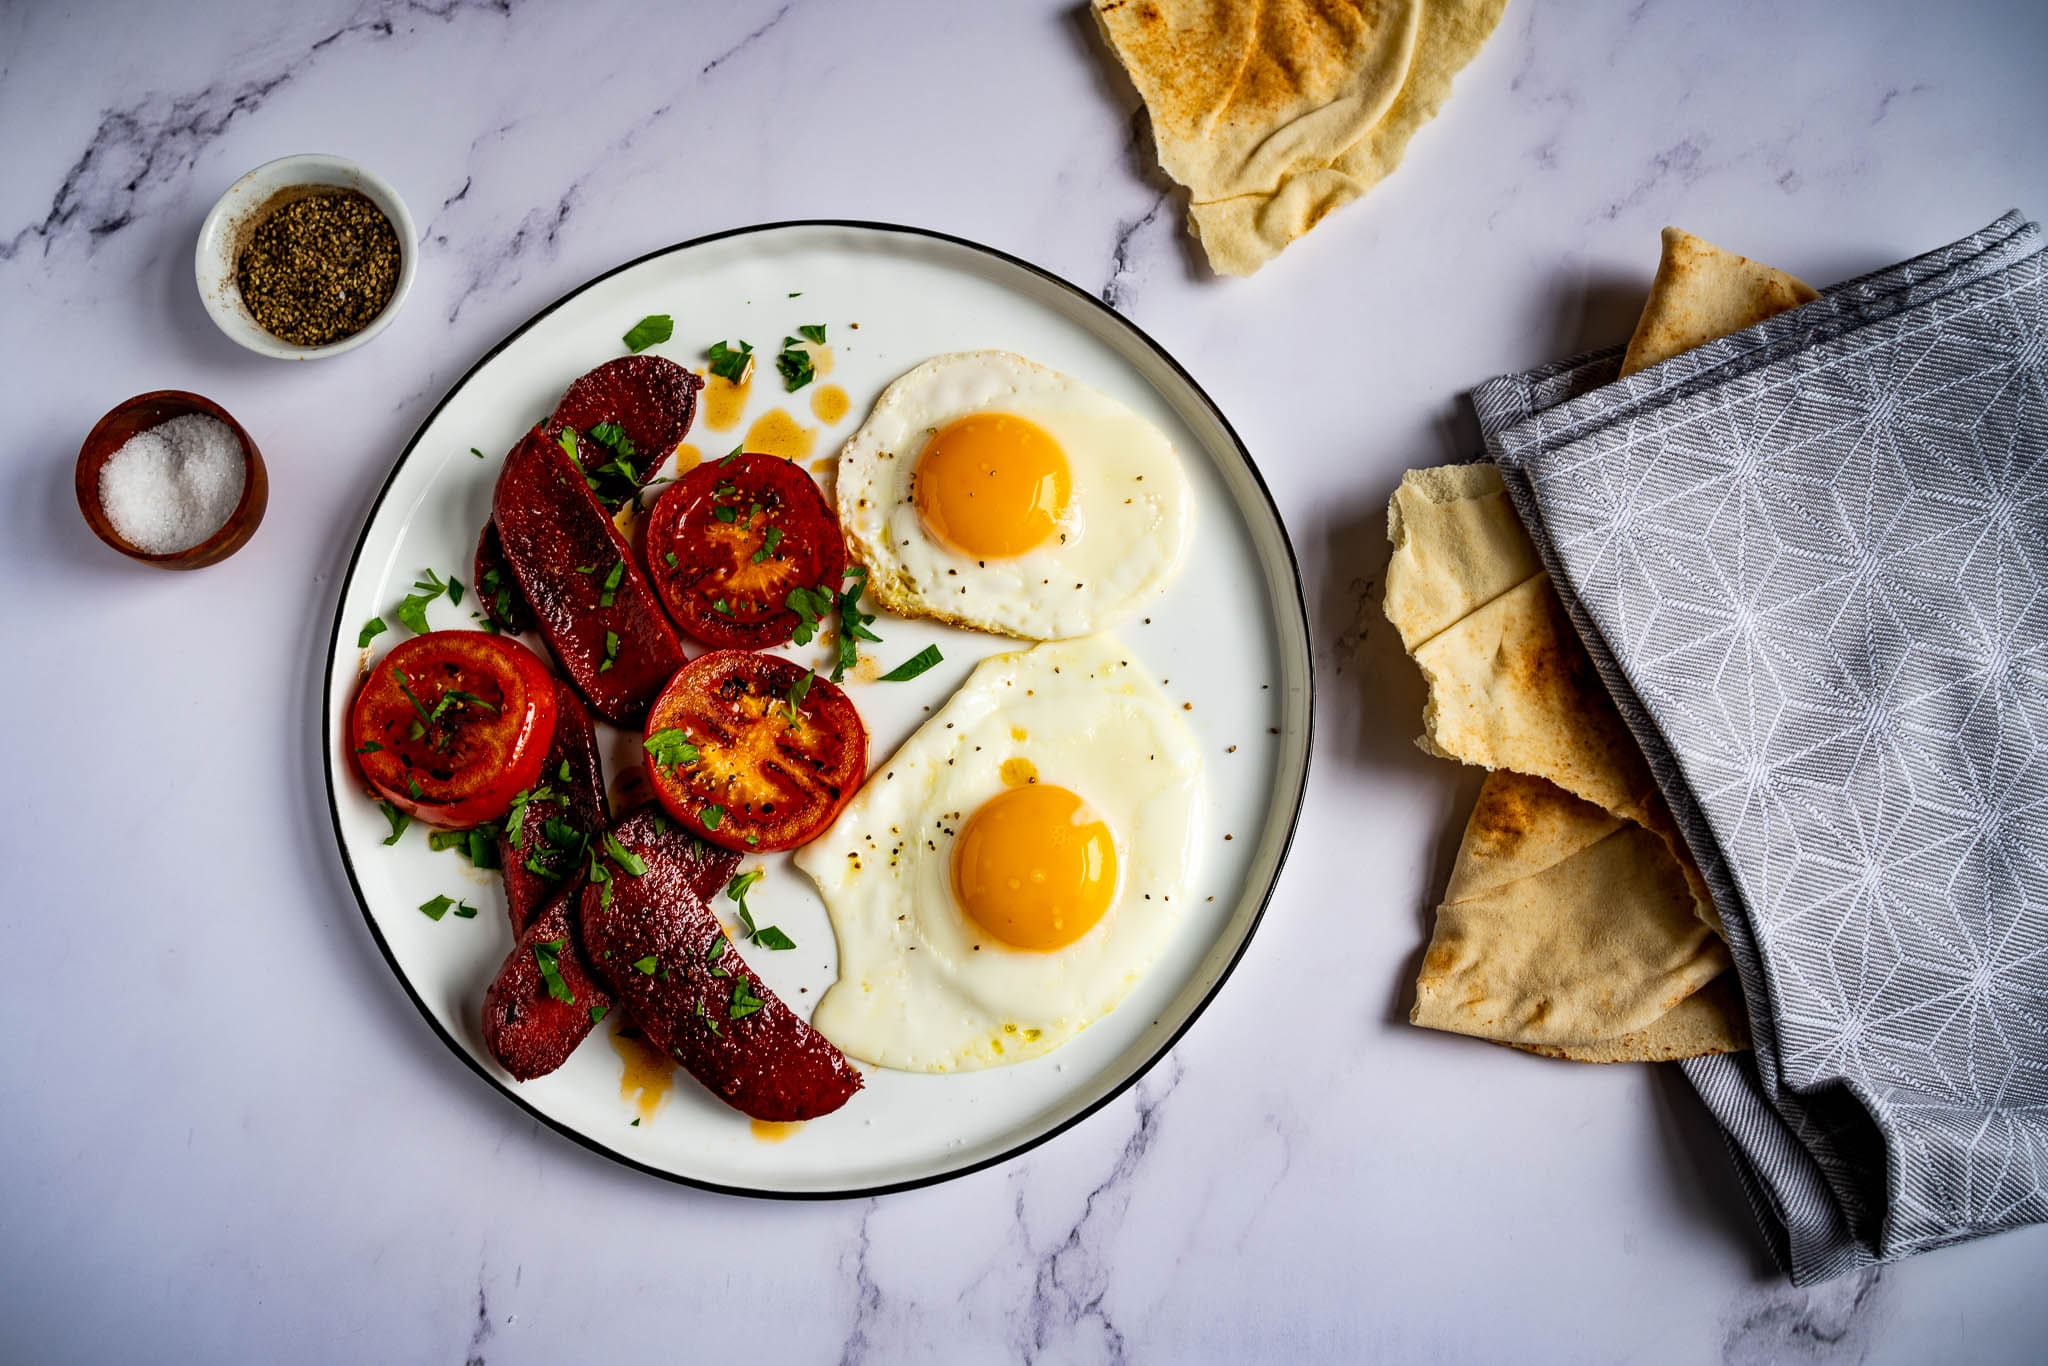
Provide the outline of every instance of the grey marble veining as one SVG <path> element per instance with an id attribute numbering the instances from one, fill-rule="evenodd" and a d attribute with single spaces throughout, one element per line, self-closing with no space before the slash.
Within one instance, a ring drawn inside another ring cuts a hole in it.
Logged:
<path id="1" fill-rule="evenodd" d="M 14 1177 L 0 1231 L 0 1359 L 526 1362 L 663 1358 L 882 1363 L 1315 1361 L 2032 1362 L 2048 1325 L 2048 1237 L 2033 1229 L 1805 1291 L 1774 1279 L 1705 1119 L 1645 1069 L 1577 1069 L 1407 1028 L 1404 994 L 1471 781 L 1411 749 L 1422 690 L 1376 613 L 1387 495 L 1402 469 L 1465 451 L 1452 400 L 1477 379 L 1627 336 L 1668 221 L 1824 283 L 1953 237 L 2013 204 L 2048 213 L 2040 7 L 1907 5 L 1514 5 L 1396 175 L 1246 282 L 1206 277 L 1131 93 L 1073 3 L 656 6 L 316 0 L 302 5 L 0 4 L 0 123 L 11 143 L 0 199 L 0 351 L 16 394 L 0 509 L 8 620 L 36 649 L 0 686 L 15 783 L 0 787 L 14 869 L 4 920 L 17 984 L 0 996 L 10 1108 L 0 1160 Z M 1296 541 L 1318 641 L 1318 765 L 1288 874 L 1232 984 L 1159 1069 L 1094 1117 L 1018 1160 L 941 1187 L 860 1203 L 726 1200 L 652 1181 L 557 1139 L 489 1093 L 426 1032 L 366 937 L 332 853 L 314 751 L 312 663 L 357 524 L 395 454 L 451 382 L 510 327 L 588 276 L 659 245 L 744 222 L 804 215 L 903 220 L 985 241 L 1056 271 L 1132 317 L 1190 368 L 1248 442 Z M 212 199 L 259 161 L 310 149 L 355 156 L 397 182 L 422 229 L 420 275 L 405 313 L 371 347 L 317 367 L 261 363 L 214 334 L 190 285 L 191 238 Z M 174 385 L 224 400 L 264 444 L 273 486 L 266 525 L 237 558 L 196 576 L 155 575 L 114 562 L 70 510 L 69 462 L 88 423 L 121 396 Z M 120 718 L 118 747 L 75 718 Z"/>

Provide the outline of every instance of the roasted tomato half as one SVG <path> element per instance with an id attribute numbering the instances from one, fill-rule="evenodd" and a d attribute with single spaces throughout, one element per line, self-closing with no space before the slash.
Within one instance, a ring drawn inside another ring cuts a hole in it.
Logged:
<path id="1" fill-rule="evenodd" d="M 467 828 L 505 815 L 517 794 L 538 782 L 556 722 L 555 681 L 538 656 L 512 640 L 476 631 L 440 631 L 403 641 L 370 669 L 352 705 L 348 742 L 363 777 L 378 795 L 424 822 L 444 828 Z"/>
<path id="2" fill-rule="evenodd" d="M 799 665 L 776 655 L 727 650 L 704 654 L 681 669 L 652 706 L 645 728 L 646 768 L 661 804 L 684 825 L 705 839 L 728 849 L 764 852 L 798 847 L 824 830 L 865 779 L 867 737 L 857 711 L 841 689 Z"/>
<path id="3" fill-rule="evenodd" d="M 847 552 L 835 514 L 815 482 L 798 464 L 775 456 L 745 453 L 696 466 L 660 496 L 649 519 L 645 544 L 651 580 L 675 622 L 687 634 L 719 648 L 762 649 L 791 639 L 802 618 L 787 603 L 792 590 L 823 588 L 836 593 L 844 574 Z"/>

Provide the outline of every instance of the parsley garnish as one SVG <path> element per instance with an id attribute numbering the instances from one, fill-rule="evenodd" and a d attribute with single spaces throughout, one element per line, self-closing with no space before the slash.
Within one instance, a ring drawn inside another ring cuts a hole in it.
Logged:
<path id="1" fill-rule="evenodd" d="M 792 683 L 786 696 L 787 715 L 789 724 L 794 727 L 800 720 L 799 706 L 806 696 L 815 676 L 814 672 L 806 669 L 802 677 Z"/>
<path id="2" fill-rule="evenodd" d="M 758 564 L 775 554 L 784 536 L 783 529 L 770 525 L 765 531 L 763 544 L 753 553 L 752 562 Z"/>
<path id="3" fill-rule="evenodd" d="M 726 809 L 722 805 L 712 804 L 704 807 L 700 813 L 700 819 L 706 830 L 714 831 L 718 829 L 726 813 Z"/>
<path id="4" fill-rule="evenodd" d="M 728 886 L 726 896 L 737 904 L 737 913 L 746 938 L 757 945 L 773 950 L 793 949 L 796 943 L 776 926 L 756 927 L 746 900 L 748 891 L 766 875 L 760 868 L 734 876 Z"/>
<path id="5" fill-rule="evenodd" d="M 847 571 L 848 586 L 838 594 L 839 629 L 837 643 L 837 658 L 830 680 L 835 683 L 842 681 L 846 671 L 857 663 L 859 639 L 879 644 L 880 638 L 866 628 L 875 620 L 874 614 L 861 612 L 858 604 L 866 585 L 869 570 L 863 565 L 851 565 Z"/>
<path id="6" fill-rule="evenodd" d="M 368 741 L 356 748 L 354 752 L 358 754 L 367 754 L 381 752 L 383 748 L 378 742 Z"/>
<path id="7" fill-rule="evenodd" d="M 445 895 L 437 895 L 417 908 L 430 919 L 439 922 L 456 903 Z"/>
<path id="8" fill-rule="evenodd" d="M 609 449 L 617 456 L 629 459 L 636 454 L 636 447 L 621 424 L 615 421 L 608 421 L 597 424 L 588 431 L 590 438 Z"/>
<path id="9" fill-rule="evenodd" d="M 447 592 L 451 605 L 459 607 L 464 593 L 464 587 L 452 573 L 447 579 Z"/>
<path id="10" fill-rule="evenodd" d="M 558 437 L 558 443 L 573 462 L 581 469 L 581 462 L 576 435 L 573 429 L 565 429 Z"/>
<path id="11" fill-rule="evenodd" d="M 658 957 L 651 954 L 643 958 L 635 961 L 632 966 L 644 975 L 653 975 L 658 965 Z"/>
<path id="12" fill-rule="evenodd" d="M 826 325 L 802 325 L 797 330 L 800 335 L 811 342 L 822 345 L 826 343 Z"/>
<path id="13" fill-rule="evenodd" d="M 928 645 L 896 667 L 881 676 L 881 681 L 901 682 L 913 679 L 943 661 L 942 653 L 936 645 Z"/>
<path id="14" fill-rule="evenodd" d="M 734 988 L 728 1012 L 729 1019 L 738 1020 L 758 1011 L 765 1003 L 762 999 L 754 995 L 748 986 L 745 978 L 735 976 L 734 981 Z"/>
<path id="15" fill-rule="evenodd" d="M 552 941 L 538 942 L 533 945 L 533 952 L 549 997 L 567 1004 L 573 1004 L 575 1000 L 573 992 L 562 978 L 559 969 L 559 956 L 566 946 L 566 937 Z"/>
<path id="16" fill-rule="evenodd" d="M 609 630 L 605 633 L 605 643 L 604 658 L 599 667 L 599 672 L 608 671 L 614 664 L 617 657 L 620 642 L 617 633 Z"/>
<path id="17" fill-rule="evenodd" d="M 367 648 L 374 638 L 388 629 L 387 625 L 381 617 L 373 617 L 367 621 L 359 633 L 358 648 Z"/>
<path id="18" fill-rule="evenodd" d="M 660 767 L 669 769 L 697 762 L 700 754 L 697 746 L 689 740 L 687 731 L 676 728 L 668 728 L 656 732 L 645 739 L 644 748 L 651 761 Z"/>
<path id="19" fill-rule="evenodd" d="M 449 585 L 441 580 L 432 569 L 426 569 L 423 577 L 412 584 L 414 592 L 402 599 L 396 614 L 402 623 L 416 634 L 428 634 L 432 629 L 425 616 L 425 608 L 429 603 L 449 590 Z M 451 600 L 459 602 L 459 587 Z"/>
<path id="20" fill-rule="evenodd" d="M 609 1005 L 599 1004 L 589 1008 L 589 1018 L 593 1024 L 600 1022 L 609 1011 Z"/>
<path id="21" fill-rule="evenodd" d="M 742 383 L 751 364 L 752 346 L 742 339 L 735 350 L 722 341 L 714 342 L 709 349 L 709 369 L 712 374 L 735 384 Z"/>
<path id="22" fill-rule="evenodd" d="M 400 838 L 411 822 L 411 816 L 388 801 L 380 801 L 378 805 L 391 826 L 391 834 L 381 842 L 388 846 L 397 844 Z"/>
<path id="23" fill-rule="evenodd" d="M 728 617 L 733 615 L 732 610 L 728 602 L 723 596 L 714 600 L 712 604 L 712 610 Z"/>
<path id="24" fill-rule="evenodd" d="M 669 340 L 673 333 L 673 320 L 671 314 L 647 315 L 625 333 L 622 340 L 631 352 L 636 354 L 652 346 Z"/>
<path id="25" fill-rule="evenodd" d="M 473 456 L 479 459 L 485 459 L 484 453 L 479 448 L 471 447 L 470 452 Z"/>
<path id="26" fill-rule="evenodd" d="M 785 606 L 799 615 L 799 625 L 793 634 L 793 642 L 799 646 L 808 644 L 815 638 L 822 616 L 831 610 L 834 599 L 828 587 L 821 585 L 815 588 L 797 588 L 790 591 L 785 600 Z"/>
<path id="27" fill-rule="evenodd" d="M 457 918 L 466 919 L 476 918 L 479 910 L 465 901 L 458 901 L 454 908 L 454 913 Z"/>
<path id="28" fill-rule="evenodd" d="M 665 563 L 670 567 L 675 567 L 678 561 L 676 553 L 672 551 L 668 551 L 664 557 Z"/>
<path id="29" fill-rule="evenodd" d="M 783 348 L 776 357 L 776 365 L 784 381 L 786 391 L 793 392 L 809 384 L 815 376 L 814 364 L 809 352 L 799 345 L 796 338 L 786 336 L 783 341 Z"/>
<path id="30" fill-rule="evenodd" d="M 622 582 L 626 567 L 626 561 L 622 558 L 617 560 L 603 581 L 599 603 L 600 607 L 612 607 L 616 592 Z"/>
<path id="31" fill-rule="evenodd" d="M 603 845 L 606 855 L 621 869 L 629 875 L 635 877 L 643 876 L 649 869 L 644 859 L 636 853 L 628 849 L 610 832 L 606 832 L 603 838 Z"/>

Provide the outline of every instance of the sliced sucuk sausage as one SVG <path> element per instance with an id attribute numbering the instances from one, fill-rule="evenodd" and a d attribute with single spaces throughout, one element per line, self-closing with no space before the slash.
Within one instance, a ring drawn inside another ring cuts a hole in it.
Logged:
<path id="1" fill-rule="evenodd" d="M 558 1069 L 609 1008 L 612 1000 L 590 972 L 576 946 L 570 913 L 581 885 L 580 874 L 573 884 L 547 904 L 519 936 L 486 992 L 483 1010 L 483 1039 L 492 1055 L 517 1081 L 531 1080 Z M 547 973 L 551 967 L 562 994 L 552 992 Z"/>
<path id="2" fill-rule="evenodd" d="M 599 716 L 618 725 L 636 725 L 655 696 L 684 661 L 683 651 L 632 551 L 584 480 L 582 470 L 562 439 L 568 429 L 550 423 L 535 427 L 507 456 L 494 493 L 493 518 L 504 554 L 562 671 Z"/>
<path id="3" fill-rule="evenodd" d="M 509 835 L 510 819 L 501 824 L 497 845 L 510 918 L 515 936 L 523 932 L 538 910 L 584 867 L 583 849 L 595 846 L 610 818 L 597 740 L 588 712 L 569 685 L 557 680 L 556 731 L 538 780 L 518 807 L 519 839 Z"/>
<path id="4" fill-rule="evenodd" d="M 675 362 L 655 355 L 624 356 L 596 367 L 569 385 L 556 409 L 552 420 L 576 430 L 580 438 L 602 423 L 617 422 L 631 442 L 637 482 L 644 486 L 684 437 L 692 424 L 701 378 Z M 598 455 L 592 465 L 604 464 L 608 456 Z"/>
<path id="5" fill-rule="evenodd" d="M 474 577 L 475 591 L 491 621 L 508 633 L 522 634 L 534 628 L 532 613 L 503 554 L 494 523 L 487 520 L 480 535 L 474 559 Z"/>
<path id="6" fill-rule="evenodd" d="M 647 863 L 641 877 L 613 875 L 611 907 L 602 907 L 600 889 L 587 886 L 580 895 L 579 922 L 590 964 L 611 983 L 614 995 L 653 1045 L 676 1060 L 723 1101 L 754 1118 L 772 1121 L 808 1120 L 838 1109 L 861 1087 L 861 1076 L 837 1049 L 780 1001 L 740 959 L 710 907 L 705 888 L 715 893 L 738 865 L 738 854 L 705 845 L 651 805 L 626 816 L 612 828 L 616 840 Z"/>

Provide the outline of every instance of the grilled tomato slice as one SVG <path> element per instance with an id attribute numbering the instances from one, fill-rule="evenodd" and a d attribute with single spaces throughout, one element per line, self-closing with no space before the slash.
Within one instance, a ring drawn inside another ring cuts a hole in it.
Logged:
<path id="1" fill-rule="evenodd" d="M 696 466 L 659 497 L 647 525 L 647 564 L 656 590 L 680 629 L 715 648 L 761 649 L 787 641 L 795 634 L 802 618 L 788 603 L 793 589 L 838 591 L 846 567 L 846 549 L 835 513 L 810 475 L 792 461 L 760 453 L 745 453 Z"/>
<path id="2" fill-rule="evenodd" d="M 505 815 L 517 794 L 537 783 L 556 726 L 556 682 L 538 656 L 510 639 L 476 631 L 438 631 L 401 642 L 371 668 L 352 704 L 348 741 L 361 774 L 379 796 L 426 823 L 444 828 L 467 828 Z"/>
<path id="3" fill-rule="evenodd" d="M 712 843 L 742 852 L 783 850 L 802 845 L 825 829 L 865 778 L 867 737 L 856 709 L 841 689 L 794 662 L 775 655 L 723 649 L 702 655 L 679 671 L 650 708 L 644 738 L 648 774 L 661 804 L 687 828 Z"/>

